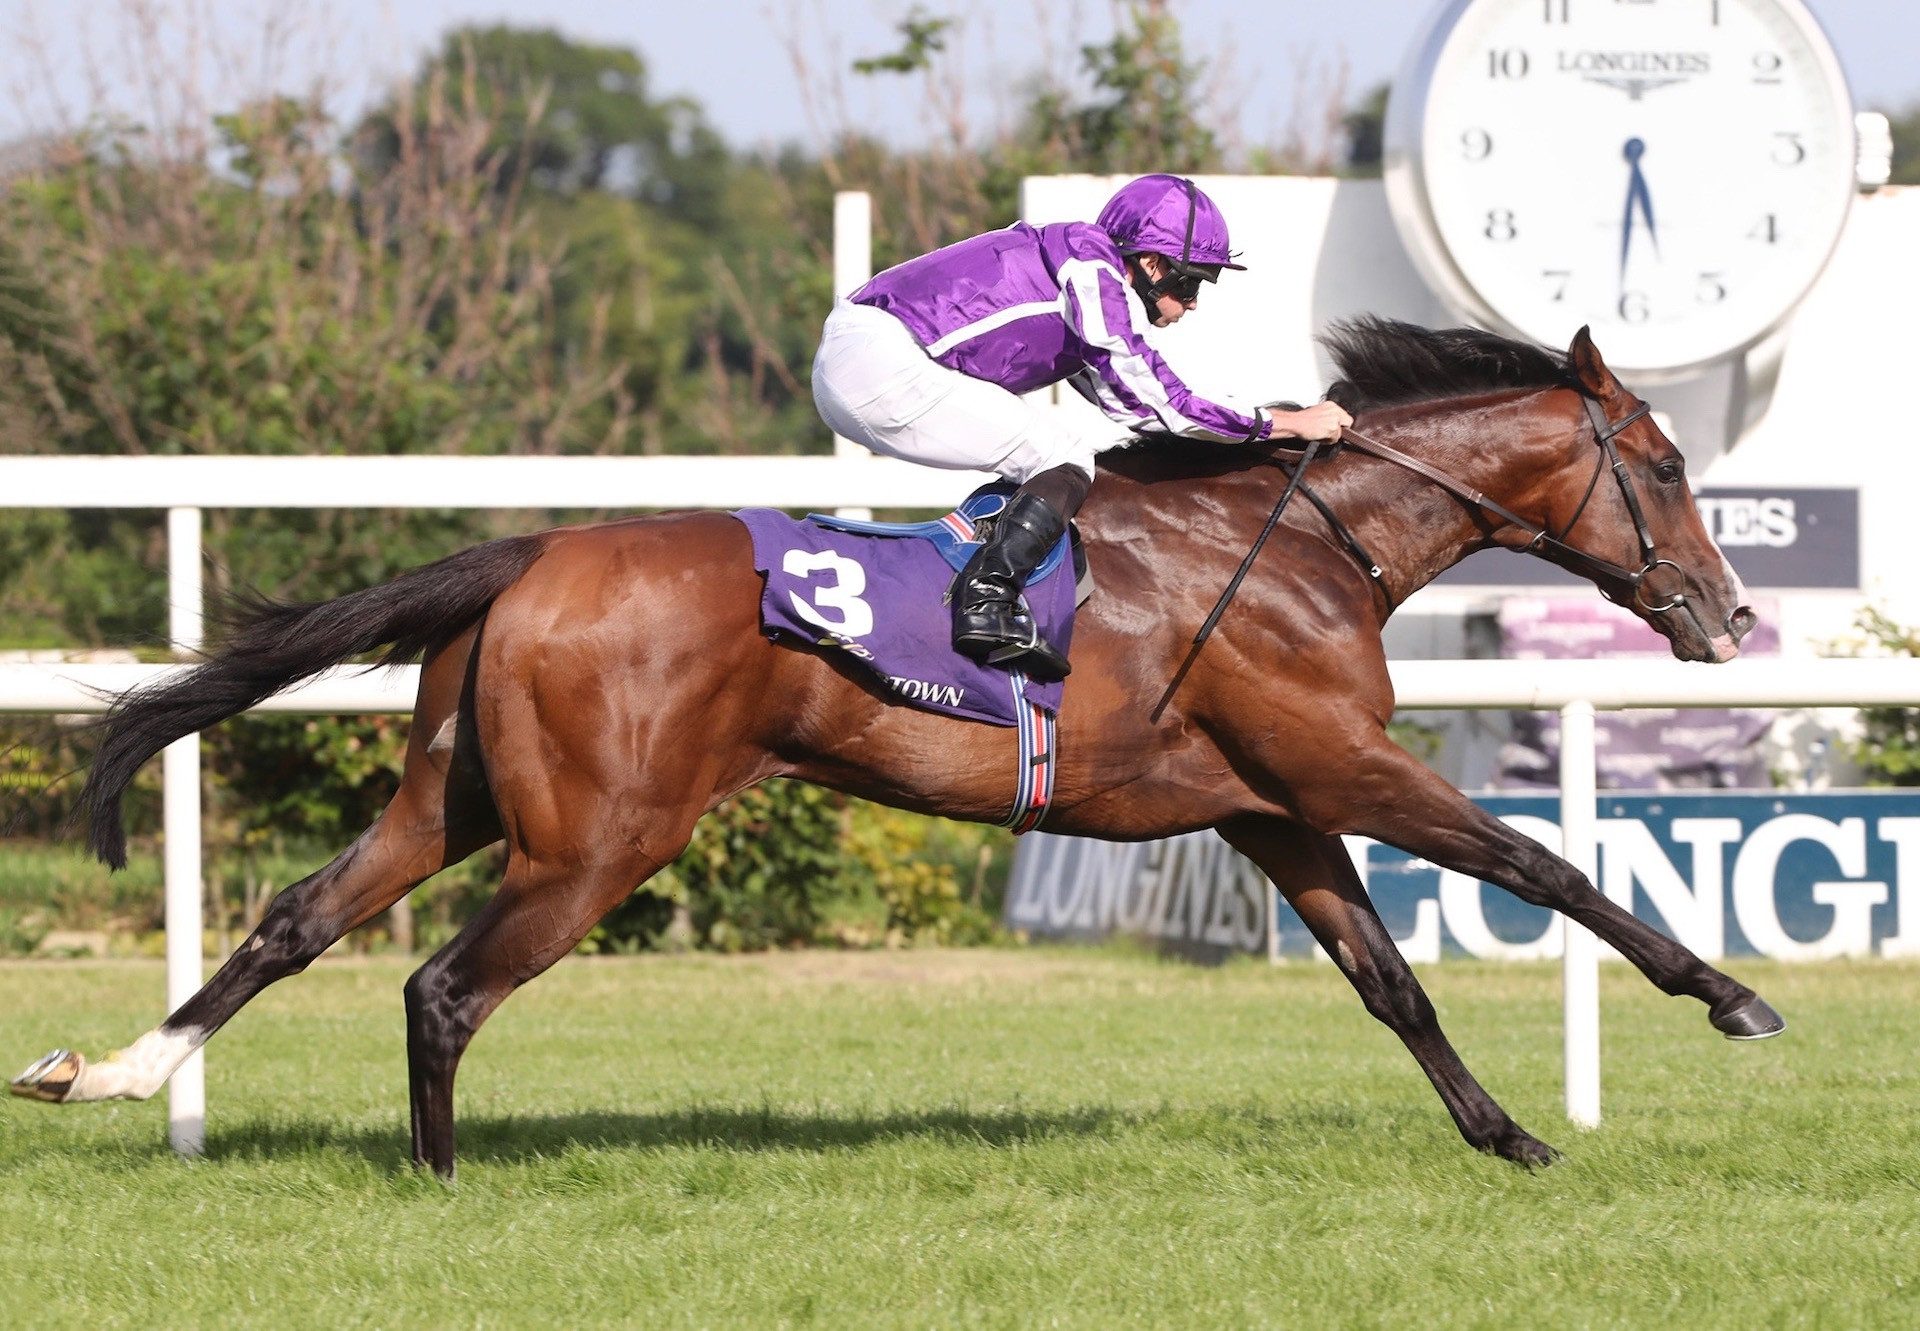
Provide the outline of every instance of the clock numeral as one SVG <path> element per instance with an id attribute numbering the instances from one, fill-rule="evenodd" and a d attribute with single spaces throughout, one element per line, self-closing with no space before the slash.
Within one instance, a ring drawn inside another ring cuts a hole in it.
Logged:
<path id="1" fill-rule="evenodd" d="M 1646 294 L 1638 291 L 1624 291 L 1620 297 L 1617 306 L 1618 313 L 1623 322 L 1630 324 L 1644 323 L 1649 318 L 1650 312 Z"/>
<path id="2" fill-rule="evenodd" d="M 1776 141 L 1770 159 L 1778 165 L 1787 166 L 1796 165 L 1806 159 L 1807 151 L 1801 141 L 1799 132 L 1776 132 L 1774 136 Z"/>
<path id="3" fill-rule="evenodd" d="M 1767 244 L 1776 244 L 1779 238 L 1777 214 L 1769 213 L 1746 234 L 1748 239 L 1757 240 Z"/>
<path id="4" fill-rule="evenodd" d="M 1473 128 L 1462 132 L 1460 138 L 1462 154 L 1466 160 L 1475 162 L 1484 160 L 1491 154 L 1493 143 L 1491 136 L 1487 129 Z"/>
<path id="5" fill-rule="evenodd" d="M 1554 286 L 1549 300 L 1554 303 L 1564 303 L 1570 283 L 1571 270 L 1542 270 L 1541 276 Z"/>
<path id="6" fill-rule="evenodd" d="M 1776 85 L 1782 82 L 1780 75 L 1784 60 L 1777 52 L 1763 51 L 1755 54 L 1752 61 L 1754 72 L 1753 82 L 1757 84 Z"/>
<path id="7" fill-rule="evenodd" d="M 1700 272 L 1696 295 L 1696 303 L 1704 305 L 1717 304 L 1724 300 L 1728 292 L 1723 280 L 1724 272 Z"/>
<path id="8" fill-rule="evenodd" d="M 1496 208 L 1488 210 L 1486 226 L 1483 233 L 1490 240 L 1498 242 L 1512 241 L 1516 236 L 1515 216 L 1512 210 Z"/>
<path id="9" fill-rule="evenodd" d="M 1525 49 L 1516 47 L 1489 51 L 1489 78 L 1505 78 L 1515 80 L 1526 78 L 1530 68 L 1530 59 Z"/>
<path id="10" fill-rule="evenodd" d="M 1569 20 L 1569 6 L 1570 0 L 1542 0 L 1543 6 L 1543 21 L 1548 24 L 1567 24 Z"/>

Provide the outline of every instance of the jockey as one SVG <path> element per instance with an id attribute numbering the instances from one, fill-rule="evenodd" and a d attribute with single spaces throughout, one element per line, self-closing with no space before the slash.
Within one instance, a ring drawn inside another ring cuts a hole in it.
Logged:
<path id="1" fill-rule="evenodd" d="M 1331 401 L 1300 410 L 1257 408 L 1249 415 L 1191 393 L 1143 337 L 1145 328 L 1174 324 L 1197 304 L 1202 284 L 1233 264 L 1226 224 L 1215 204 L 1188 179 L 1150 174 L 1121 187 L 1091 224 L 1014 225 L 957 243 L 888 269 L 834 306 L 811 373 L 817 409 L 833 431 L 878 453 L 938 467 L 991 471 L 1019 486 L 959 578 L 953 606 L 954 649 L 990 664 L 1015 666 L 1038 678 L 1064 677 L 1069 663 L 1037 630 L 1020 602 L 1020 588 L 1060 538 L 1092 483 L 1095 455 L 1151 430 L 1219 442 L 1337 438 L 1351 417 Z M 1117 424 L 1087 429 L 1018 396 L 1064 379 Z"/>

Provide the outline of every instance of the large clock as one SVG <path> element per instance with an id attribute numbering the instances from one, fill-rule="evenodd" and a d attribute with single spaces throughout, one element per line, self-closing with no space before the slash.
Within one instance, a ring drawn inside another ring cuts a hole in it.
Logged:
<path id="1" fill-rule="evenodd" d="M 1733 356 L 1779 328 L 1821 272 L 1842 230 L 1855 187 L 1855 134 L 1850 95 L 1831 47 L 1801 0 L 1447 0 L 1417 40 L 1389 98 L 1386 185 L 1396 223 L 1422 275 L 1462 314 L 1495 328 L 1558 347 L 1585 323 L 1616 368 L 1650 374 L 1684 371 Z"/>

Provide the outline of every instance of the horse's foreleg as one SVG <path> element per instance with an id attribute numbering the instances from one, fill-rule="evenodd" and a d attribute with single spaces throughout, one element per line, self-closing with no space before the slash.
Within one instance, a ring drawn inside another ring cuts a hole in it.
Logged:
<path id="1" fill-rule="evenodd" d="M 1383 738 L 1366 756 L 1367 768 L 1348 783 L 1327 783 L 1305 801 L 1307 819 L 1322 830 L 1358 833 L 1500 887 L 1530 903 L 1552 909 L 1581 924 L 1628 959 L 1665 993 L 1697 998 L 1708 1006 L 1711 1023 L 1731 1039 L 1757 1039 L 1779 1033 L 1786 1024 L 1765 1001 L 1673 940 L 1603 896 L 1580 870 L 1483 810 L 1432 771 Z"/>
<path id="2" fill-rule="evenodd" d="M 643 852 L 615 837 L 604 842 L 621 852 L 595 862 L 541 861 L 516 853 L 499 892 L 405 986 L 413 1152 L 415 1165 L 430 1165 L 440 1177 L 451 1178 L 455 1171 L 454 1082 L 460 1058 L 482 1022 L 516 989 L 568 954 L 608 912 L 688 844 L 697 810 L 691 810 L 675 835 Z"/>
<path id="3" fill-rule="evenodd" d="M 1220 825 L 1219 832 L 1271 878 L 1355 988 L 1369 1012 L 1400 1038 L 1435 1088 L 1464 1139 L 1475 1148 L 1530 1167 L 1550 1162 L 1554 1152 L 1517 1125 L 1471 1074 L 1441 1030 L 1433 1006 L 1377 914 L 1339 840 L 1280 819 L 1248 817 Z"/>

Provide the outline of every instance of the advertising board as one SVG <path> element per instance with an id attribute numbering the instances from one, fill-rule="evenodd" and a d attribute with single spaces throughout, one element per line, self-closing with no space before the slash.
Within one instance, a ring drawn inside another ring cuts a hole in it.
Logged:
<path id="1" fill-rule="evenodd" d="M 1741 488 L 1705 487 L 1696 492 L 1696 502 L 1708 530 L 1749 590 L 1857 590 L 1861 585 L 1860 491 L 1843 488 Z M 1580 587 L 1582 580 L 1540 559 L 1506 550 L 1487 550 L 1458 564 L 1436 579 L 1436 586 Z"/>
<path id="2" fill-rule="evenodd" d="M 1707 959 L 1750 954 L 1783 959 L 1920 955 L 1920 791 L 1847 791 L 1798 794 L 1760 792 L 1605 796 L 1599 804 L 1599 889 Z M 1005 923 L 1034 936 L 1091 939 L 1116 934 L 1137 936 L 1196 959 L 1217 960 L 1245 951 L 1308 957 L 1317 951 L 1304 923 L 1271 892 L 1261 872 L 1209 831 L 1160 842 L 1116 844 L 1036 833 L 1022 838 L 1006 900 Z M 1347 846 L 1387 927 L 1411 961 L 1429 962 L 1452 956 L 1520 960 L 1558 957 L 1563 946 L 1560 918 L 1494 888 L 1380 845 L 1350 838 Z M 1557 796 L 1485 796 L 1475 801 L 1518 830 L 1558 850 Z"/>

